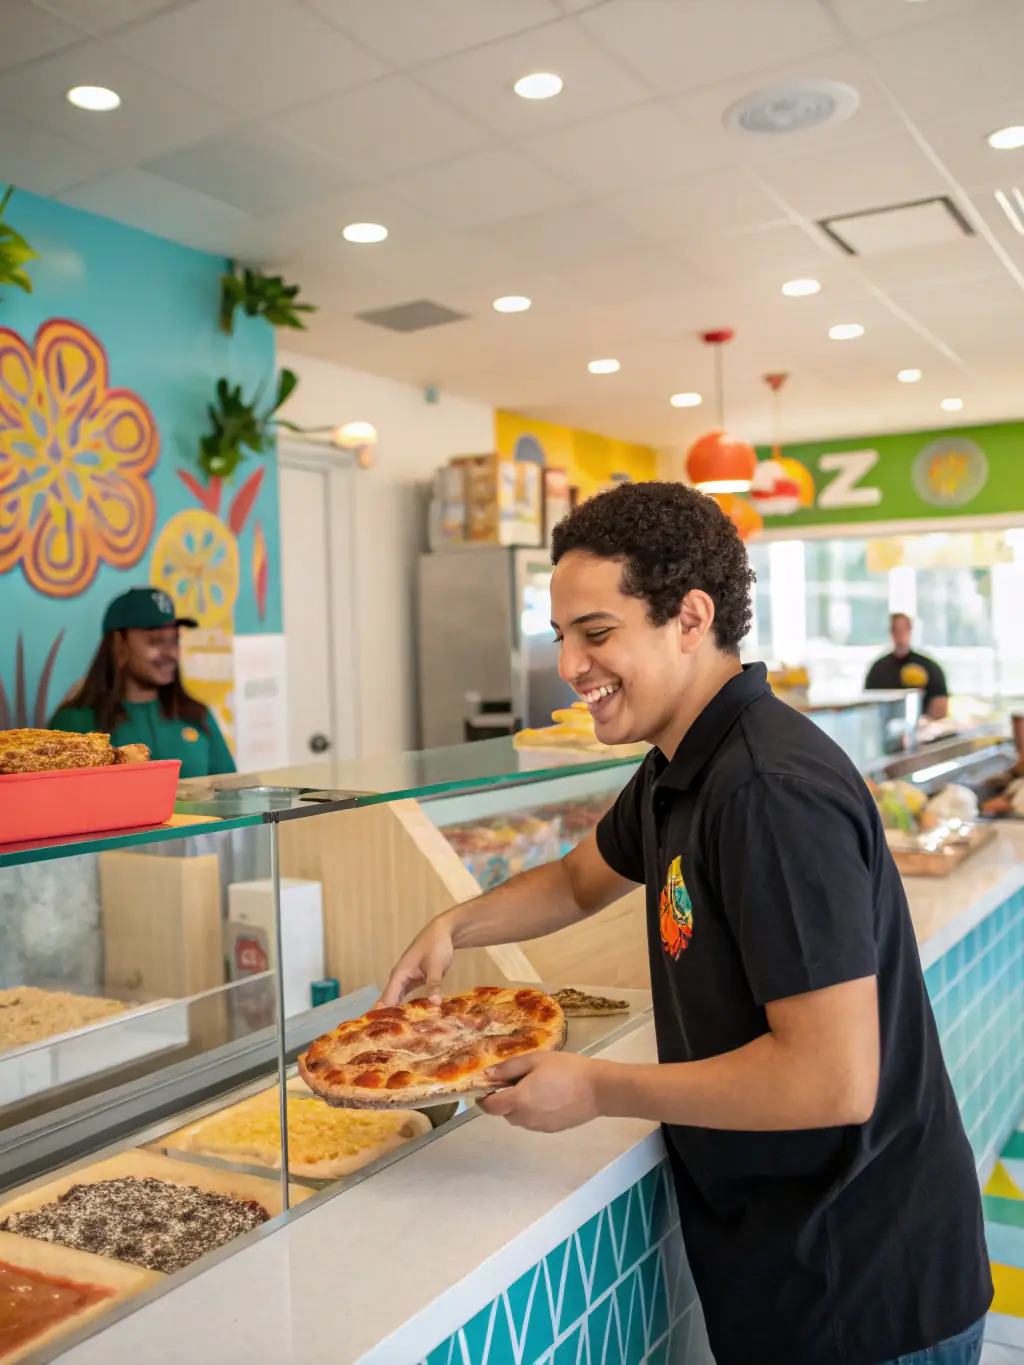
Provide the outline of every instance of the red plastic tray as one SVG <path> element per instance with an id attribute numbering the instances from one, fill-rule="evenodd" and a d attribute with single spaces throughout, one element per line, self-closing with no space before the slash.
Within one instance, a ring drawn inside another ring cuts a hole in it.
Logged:
<path id="1" fill-rule="evenodd" d="M 181 765 L 180 760 L 162 760 L 145 763 L 21 774 L 0 775 L 0 845 L 47 840 L 165 824 L 172 816 Z"/>

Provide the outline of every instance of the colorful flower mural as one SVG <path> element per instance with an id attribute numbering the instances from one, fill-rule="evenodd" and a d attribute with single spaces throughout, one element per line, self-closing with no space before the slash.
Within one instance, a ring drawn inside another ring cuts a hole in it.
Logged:
<path id="1" fill-rule="evenodd" d="M 159 435 L 151 411 L 138 395 L 126 389 L 110 389 L 107 354 L 99 340 L 80 323 L 52 318 L 38 329 L 33 348 L 13 330 L 0 327 L 0 575 L 20 565 L 28 583 L 40 593 L 57 598 L 77 597 L 91 585 L 101 564 L 126 570 L 142 558 L 153 533 L 156 501 L 148 476 L 159 458 Z"/>

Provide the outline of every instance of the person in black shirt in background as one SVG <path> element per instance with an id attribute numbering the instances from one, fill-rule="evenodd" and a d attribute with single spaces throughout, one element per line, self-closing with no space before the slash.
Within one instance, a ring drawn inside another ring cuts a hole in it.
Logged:
<path id="1" fill-rule="evenodd" d="M 944 672 L 934 660 L 911 649 L 913 621 L 906 613 L 894 613 L 889 622 L 894 647 L 892 652 L 876 660 L 870 668 L 865 683 L 865 690 L 921 689 L 923 693 L 923 713 L 933 720 L 943 720 L 948 714 L 948 690 Z"/>
<path id="2" fill-rule="evenodd" d="M 561 1052 L 526 1054 L 492 1069 L 495 1081 L 515 1082 L 482 1101 L 483 1110 L 524 1128 L 553 1133 L 608 1115 L 662 1121 L 690 1260 L 717 1365 L 976 1365 L 992 1289 L 974 1161 L 945 1068 L 904 893 L 872 798 L 850 759 L 806 717 L 771 695 L 763 664 L 741 665 L 738 645 L 749 629 L 752 574 L 734 527 L 713 501 L 679 484 L 653 482 L 621 487 L 581 504 L 553 532 L 552 625 L 560 642 L 560 673 L 589 705 L 599 738 L 609 744 L 648 740 L 654 747 L 597 830 L 561 861 L 533 870 L 431 921 L 398 962 L 382 999 L 392 1005 L 422 984 L 436 1000 L 456 949 L 535 939 L 594 913 L 644 882 L 658 1064 L 623 1064 Z"/>

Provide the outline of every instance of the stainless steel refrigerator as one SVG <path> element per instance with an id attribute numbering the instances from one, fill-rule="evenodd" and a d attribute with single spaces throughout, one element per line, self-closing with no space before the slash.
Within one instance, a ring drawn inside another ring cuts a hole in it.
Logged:
<path id="1" fill-rule="evenodd" d="M 550 623 L 550 582 L 552 569 L 547 548 L 471 547 L 420 555 L 418 587 L 418 635 L 421 744 L 427 748 L 460 743 L 478 733 L 510 728 L 550 724 L 551 711 L 574 701 L 575 693 L 557 676 L 558 653 Z"/>

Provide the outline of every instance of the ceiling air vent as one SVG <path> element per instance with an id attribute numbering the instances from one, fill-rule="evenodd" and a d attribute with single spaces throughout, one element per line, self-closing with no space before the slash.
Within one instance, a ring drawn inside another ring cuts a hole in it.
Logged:
<path id="1" fill-rule="evenodd" d="M 412 302 L 387 308 L 356 314 L 357 319 L 399 333 L 411 333 L 465 320 L 467 315 L 457 312 L 428 300 L 417 300 Z"/>
<path id="2" fill-rule="evenodd" d="M 975 230 L 954 202 L 947 195 L 930 198 L 820 220 L 818 225 L 841 250 L 852 256 L 875 256 L 890 252 L 943 244 L 975 236 Z"/>

